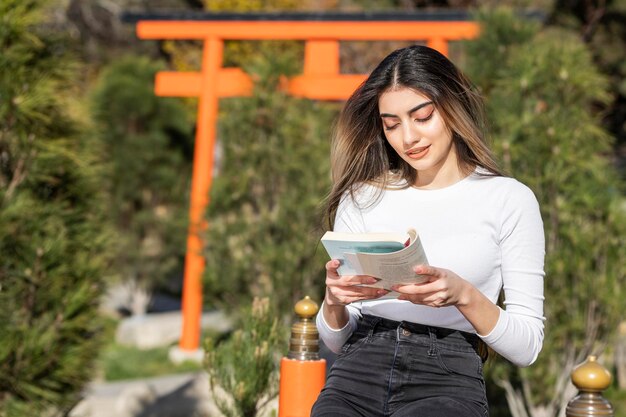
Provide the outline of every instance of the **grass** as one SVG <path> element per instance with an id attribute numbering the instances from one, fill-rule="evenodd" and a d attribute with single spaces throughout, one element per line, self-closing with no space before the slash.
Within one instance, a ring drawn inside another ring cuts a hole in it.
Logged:
<path id="1" fill-rule="evenodd" d="M 106 381 L 116 381 L 128 379 L 147 378 L 179 373 L 198 371 L 202 369 L 202 364 L 188 361 L 176 365 L 170 361 L 168 355 L 170 346 L 167 346 L 144 350 L 133 347 L 117 344 L 115 340 L 115 331 L 120 321 L 110 318 L 109 317 L 105 322 L 104 335 L 105 344 L 102 349 L 97 364 L 97 374 Z"/>
<path id="2" fill-rule="evenodd" d="M 132 347 L 120 345 L 116 343 L 111 343 L 104 348 L 100 360 L 100 366 L 101 374 L 106 381 L 115 381 L 129 379 L 154 377 L 171 374 L 197 371 L 202 369 L 202 364 L 189 361 L 184 362 L 180 364 L 175 364 L 170 361 L 168 357 L 169 347 L 160 347 L 146 350 L 142 350 Z"/>

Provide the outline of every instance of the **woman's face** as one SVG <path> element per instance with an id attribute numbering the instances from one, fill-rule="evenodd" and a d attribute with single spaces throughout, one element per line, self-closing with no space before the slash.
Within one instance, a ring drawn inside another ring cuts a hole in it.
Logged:
<path id="1" fill-rule="evenodd" d="M 445 186 L 447 182 L 456 180 L 459 173 L 456 154 L 452 139 L 452 134 L 432 101 L 424 95 L 406 87 L 402 87 L 397 89 L 389 90 L 381 95 L 378 102 L 379 111 L 386 139 L 402 159 L 418 171 L 418 186 L 422 185 Z"/>

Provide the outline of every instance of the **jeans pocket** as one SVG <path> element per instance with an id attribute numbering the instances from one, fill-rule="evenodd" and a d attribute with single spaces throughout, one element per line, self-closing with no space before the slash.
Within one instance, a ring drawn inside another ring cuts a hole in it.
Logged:
<path id="1" fill-rule="evenodd" d="M 367 340 L 367 334 L 353 333 L 343 346 L 339 354 L 339 358 L 343 358 L 347 357 L 351 355 L 359 349 Z"/>
<path id="2" fill-rule="evenodd" d="M 482 359 L 473 351 L 456 350 L 447 348 L 439 348 L 437 355 L 439 363 L 443 370 L 450 374 L 465 376 L 466 377 L 482 379 Z"/>

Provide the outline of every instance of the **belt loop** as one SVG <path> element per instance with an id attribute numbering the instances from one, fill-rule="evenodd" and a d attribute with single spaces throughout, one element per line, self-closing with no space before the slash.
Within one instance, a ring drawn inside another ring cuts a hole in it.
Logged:
<path id="1" fill-rule="evenodd" d="M 433 328 L 429 326 L 428 329 L 429 336 L 430 340 L 430 347 L 428 353 L 429 356 L 436 356 L 437 352 L 437 336 L 436 329 Z"/>
<path id="2" fill-rule="evenodd" d="M 373 335 L 374 332 L 377 326 L 380 322 L 382 320 L 381 317 L 377 317 L 376 315 L 370 322 L 370 326 L 367 336 L 367 340 L 369 341 L 372 339 Z"/>

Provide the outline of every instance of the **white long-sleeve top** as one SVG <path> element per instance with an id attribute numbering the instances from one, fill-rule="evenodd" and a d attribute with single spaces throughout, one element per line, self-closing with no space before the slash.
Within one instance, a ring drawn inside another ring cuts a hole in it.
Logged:
<path id="1" fill-rule="evenodd" d="M 444 189 L 424 190 L 413 188 L 382 190 L 379 198 L 370 205 L 371 197 L 379 190 L 370 185 L 360 186 L 354 202 L 346 193 L 338 208 L 334 230 L 342 232 L 405 232 L 412 227 L 418 232 L 430 265 L 451 270 L 472 284 L 495 303 L 503 287 L 505 309 L 501 309 L 496 326 L 488 335 L 477 335 L 495 351 L 518 366 L 528 366 L 536 360 L 543 343 L 543 287 L 545 246 L 543 226 L 536 198 L 530 189 L 514 179 L 505 177 L 485 177 L 475 173 Z M 317 317 L 317 325 L 321 337 L 330 349 L 337 352 L 356 328 L 359 317 L 363 314 L 374 315 L 398 321 L 406 321 L 476 333 L 475 329 L 454 306 L 436 308 L 386 297 L 379 299 L 353 303 L 347 306 L 350 316 L 348 324 L 342 329 L 334 329 L 328 326 L 321 313 Z"/>

